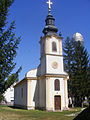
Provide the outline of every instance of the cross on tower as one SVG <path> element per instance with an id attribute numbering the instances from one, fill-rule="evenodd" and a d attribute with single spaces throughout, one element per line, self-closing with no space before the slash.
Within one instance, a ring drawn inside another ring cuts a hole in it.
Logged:
<path id="1" fill-rule="evenodd" d="M 48 0 L 48 2 L 47 2 L 49 5 L 48 10 L 49 8 L 49 12 L 51 12 L 51 5 L 54 4 L 50 1 L 52 0 Z"/>

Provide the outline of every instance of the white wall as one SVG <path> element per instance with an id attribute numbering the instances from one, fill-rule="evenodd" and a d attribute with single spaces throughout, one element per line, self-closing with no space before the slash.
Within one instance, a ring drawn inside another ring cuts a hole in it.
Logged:
<path id="1" fill-rule="evenodd" d="M 61 56 L 55 56 L 47 55 L 46 58 L 46 73 L 55 74 L 63 74 L 63 57 Z M 55 70 L 52 66 L 53 62 L 57 62 L 58 64 L 58 68 L 56 69 Z"/>
<path id="2" fill-rule="evenodd" d="M 26 81 L 21 84 L 15 87 L 14 92 L 15 97 L 14 104 L 22 106 L 27 106 L 27 81 Z M 21 90 L 23 87 L 23 97 L 22 97 L 21 93 L 22 95 Z"/>
<path id="3" fill-rule="evenodd" d="M 46 102 L 47 102 L 46 106 L 48 106 L 48 110 L 56 110 L 54 109 L 54 97 L 55 95 L 60 95 L 61 96 L 61 109 L 63 109 L 65 107 L 64 81 L 63 78 L 50 78 L 49 83 L 46 81 L 46 87 L 47 87 L 46 89 L 46 100 L 47 100 Z M 55 79 L 58 79 L 60 81 L 60 91 L 55 91 L 55 88 L 54 88 L 54 81 L 55 81 Z M 49 90 L 47 88 L 49 88 Z M 49 92 L 48 94 L 47 92 Z M 47 95 L 49 95 L 47 96 Z M 48 86 L 48 87 L 47 86 Z M 48 99 L 47 99 L 48 98 Z M 49 104 L 49 105 L 48 105 Z"/>
<path id="4" fill-rule="evenodd" d="M 39 84 L 37 80 L 31 80 L 31 99 L 30 97 L 31 101 L 31 106 L 34 107 L 38 107 L 39 105 Z"/>

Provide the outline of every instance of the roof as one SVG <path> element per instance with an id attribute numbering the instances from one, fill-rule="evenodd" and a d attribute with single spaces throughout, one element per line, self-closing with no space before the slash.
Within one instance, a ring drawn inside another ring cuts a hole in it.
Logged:
<path id="1" fill-rule="evenodd" d="M 84 41 L 83 36 L 82 37 L 81 33 L 78 33 L 78 32 L 72 35 L 74 36 L 72 38 L 76 41 Z"/>

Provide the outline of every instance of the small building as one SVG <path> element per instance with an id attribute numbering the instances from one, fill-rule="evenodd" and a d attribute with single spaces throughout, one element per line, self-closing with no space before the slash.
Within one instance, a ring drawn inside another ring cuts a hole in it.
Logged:
<path id="1" fill-rule="evenodd" d="M 4 104 L 13 105 L 14 103 L 14 85 L 17 83 L 14 83 L 14 84 L 10 86 L 11 87 L 7 89 L 3 95 L 5 99 L 6 103 Z"/>
<path id="2" fill-rule="evenodd" d="M 72 39 L 77 42 L 79 41 L 83 47 L 84 45 L 84 39 L 81 33 L 76 32 L 75 34 L 74 32 Z"/>
<path id="3" fill-rule="evenodd" d="M 67 81 L 69 77 L 67 73 L 64 70 L 63 60 L 62 45 L 62 37 L 59 35 L 57 35 L 58 30 L 56 26 L 55 25 L 55 18 L 54 20 L 52 13 L 51 15 L 51 10 L 49 6 L 49 12 L 45 20 L 46 24 L 43 30 L 44 36 L 43 35 L 40 39 L 40 61 L 40 65 L 35 69 L 28 71 L 25 77 L 25 78 L 15 85 L 14 90 L 15 88 L 14 96 L 15 94 L 15 99 L 14 104 L 17 108 L 18 107 L 24 108 L 29 110 L 34 109 L 44 109 L 50 111 L 60 110 L 64 110 L 68 109 L 68 94 L 67 85 Z"/>

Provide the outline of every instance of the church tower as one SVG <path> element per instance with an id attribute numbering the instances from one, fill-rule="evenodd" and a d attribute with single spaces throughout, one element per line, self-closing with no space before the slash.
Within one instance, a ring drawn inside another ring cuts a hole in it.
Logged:
<path id="1" fill-rule="evenodd" d="M 63 72 L 63 62 L 62 47 L 62 37 L 57 35 L 58 29 L 55 25 L 55 19 L 54 19 L 52 14 L 51 13 L 50 11 L 46 18 L 45 23 L 46 21 L 46 24 L 43 30 L 44 35 L 45 36 L 41 37 L 40 43 L 41 49 L 41 59 L 40 57 L 41 64 L 41 75 L 48 74 L 59 74 Z"/>
<path id="2" fill-rule="evenodd" d="M 42 94 L 40 93 L 41 96 L 43 96 L 44 93 L 45 95 L 45 100 L 46 110 L 60 110 L 67 109 L 68 107 L 68 97 L 67 84 L 68 74 L 65 72 L 64 71 L 63 59 L 62 46 L 62 39 L 61 34 L 59 35 L 57 35 L 58 29 L 55 25 L 55 19 L 54 19 L 52 14 L 51 13 L 51 6 L 52 2 L 49 0 L 50 1 L 46 3 L 49 3 L 49 12 L 45 20 L 46 24 L 43 30 L 44 35 L 40 40 L 41 54 L 40 61 L 41 77 L 39 78 L 43 79 L 41 83 L 40 92 L 44 87 L 45 86 L 45 93 L 42 92 Z M 40 100 L 42 101 L 43 98 L 41 97 Z M 44 85 L 42 85 L 43 83 Z M 43 88 L 41 87 L 43 86 Z"/>

